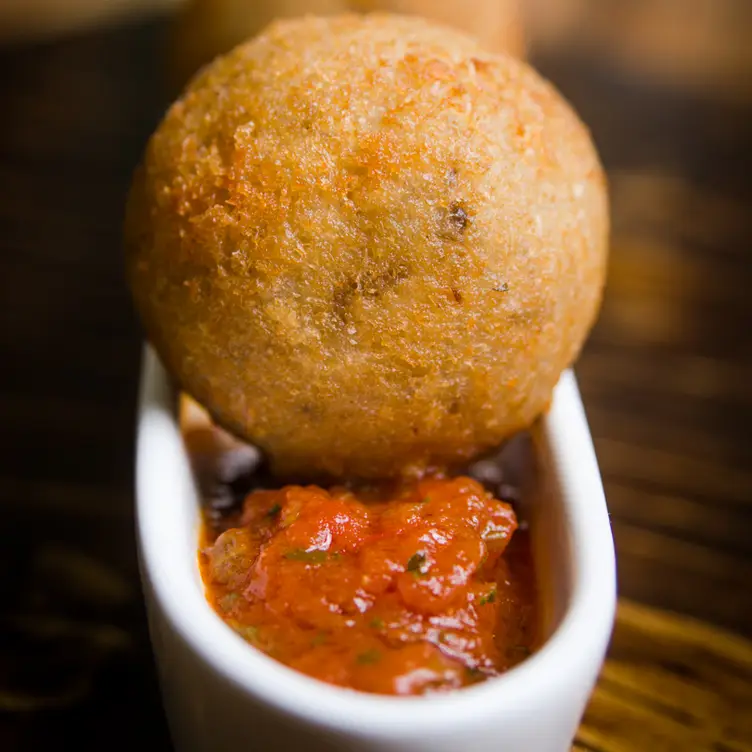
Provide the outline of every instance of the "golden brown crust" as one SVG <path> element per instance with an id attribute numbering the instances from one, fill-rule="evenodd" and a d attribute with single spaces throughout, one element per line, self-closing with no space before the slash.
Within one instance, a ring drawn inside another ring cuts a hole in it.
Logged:
<path id="1" fill-rule="evenodd" d="M 222 424 L 266 449 L 278 471 L 376 477 L 431 463 L 450 463 L 489 448 L 532 421 L 545 406 L 561 371 L 574 360 L 597 313 L 604 279 L 608 228 L 604 175 L 586 129 L 555 90 L 526 65 L 510 57 L 490 55 L 461 33 L 411 18 L 378 15 L 280 21 L 201 72 L 171 109 L 151 140 L 130 197 L 126 225 L 127 264 L 134 295 L 148 333 L 170 371 Z"/>

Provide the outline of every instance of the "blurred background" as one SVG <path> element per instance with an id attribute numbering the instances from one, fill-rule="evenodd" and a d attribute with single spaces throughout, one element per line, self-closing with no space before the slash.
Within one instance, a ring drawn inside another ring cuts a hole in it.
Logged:
<path id="1" fill-rule="evenodd" d="M 752 749 L 752 508 L 752 115 L 752 2 L 745 0 L 150 0 L 0 0 L 0 532 L 0 749 L 15 752 L 44 746 L 128 748 L 145 740 L 153 750 L 170 749 L 154 675 L 140 593 L 134 544 L 132 500 L 134 416 L 141 338 L 122 279 L 120 239 L 123 203 L 132 169 L 166 105 L 196 68 L 279 15 L 387 9 L 431 16 L 478 34 L 487 45 L 524 55 L 568 96 L 592 130 L 611 179 L 613 230 L 609 285 L 602 315 L 577 368 L 604 479 L 617 547 L 621 604 L 609 658 L 574 748 L 590 752 L 676 751 L 744 752 Z"/>

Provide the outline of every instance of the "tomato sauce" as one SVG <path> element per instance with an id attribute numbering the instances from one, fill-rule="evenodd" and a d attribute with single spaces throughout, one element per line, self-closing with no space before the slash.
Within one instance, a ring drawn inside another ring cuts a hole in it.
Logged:
<path id="1" fill-rule="evenodd" d="M 367 692 L 410 695 L 456 689 L 502 673 L 523 660 L 536 645 L 536 593 L 527 533 L 519 529 L 512 506 L 495 498 L 474 479 L 459 477 L 449 479 L 431 478 L 399 485 L 361 488 L 298 486 L 250 492 L 228 530 L 220 532 L 207 520 L 199 560 L 209 602 L 228 625 L 252 645 L 285 664 L 322 681 Z"/>

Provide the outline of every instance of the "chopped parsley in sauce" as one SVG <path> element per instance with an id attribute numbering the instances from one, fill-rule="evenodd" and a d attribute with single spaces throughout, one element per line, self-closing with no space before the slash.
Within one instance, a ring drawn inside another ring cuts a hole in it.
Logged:
<path id="1" fill-rule="evenodd" d="M 213 528 L 208 517 L 199 560 L 209 602 L 234 631 L 256 648 L 297 670 L 324 681 L 362 691 L 389 694 L 420 694 L 457 689 L 499 675 L 527 657 L 536 644 L 536 594 L 527 534 L 518 530 L 512 506 L 491 496 L 477 481 L 464 477 L 445 479 L 430 478 L 379 491 L 294 486 L 250 493 L 228 529 Z"/>

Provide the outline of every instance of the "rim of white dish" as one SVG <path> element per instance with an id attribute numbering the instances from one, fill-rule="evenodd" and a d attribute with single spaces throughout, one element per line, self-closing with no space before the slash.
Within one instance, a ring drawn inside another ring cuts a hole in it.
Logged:
<path id="1" fill-rule="evenodd" d="M 507 707 L 534 707 L 542 688 L 555 684 L 578 670 L 579 657 L 584 645 L 605 649 L 612 627 L 615 604 L 615 561 L 611 529 L 596 457 L 574 374 L 567 370 L 558 383 L 549 412 L 542 421 L 554 465 L 562 475 L 563 493 L 568 496 L 568 486 L 579 490 L 564 503 L 571 540 L 573 582 L 569 602 L 559 624 L 545 644 L 522 663 L 497 678 L 452 692 L 418 697 L 398 697 L 370 694 L 326 684 L 289 668 L 248 645 L 243 639 L 233 633 L 213 610 L 195 581 L 195 571 L 186 560 L 169 555 L 170 546 L 164 547 L 180 523 L 179 514 L 163 512 L 173 504 L 169 496 L 181 492 L 160 468 L 166 453 L 172 453 L 175 462 L 187 462 L 176 414 L 174 395 L 165 372 L 152 348 L 144 347 L 139 401 L 136 484 L 137 525 L 142 564 L 155 596 L 165 614 L 187 645 L 226 679 L 272 709 L 334 732 L 374 736 L 441 734 L 445 730 L 476 724 Z M 575 454 L 578 461 L 567 463 L 564 458 Z"/>

